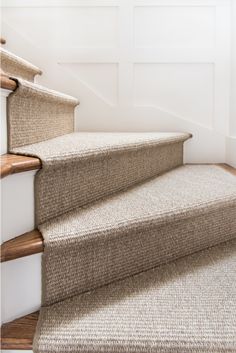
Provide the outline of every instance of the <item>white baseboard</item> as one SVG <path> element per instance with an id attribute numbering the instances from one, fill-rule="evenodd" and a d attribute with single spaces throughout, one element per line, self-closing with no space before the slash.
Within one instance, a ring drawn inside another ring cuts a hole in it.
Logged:
<path id="1" fill-rule="evenodd" d="M 229 136 L 230 137 L 226 137 L 226 163 L 236 168 L 236 137 L 232 136 L 233 137 Z"/>

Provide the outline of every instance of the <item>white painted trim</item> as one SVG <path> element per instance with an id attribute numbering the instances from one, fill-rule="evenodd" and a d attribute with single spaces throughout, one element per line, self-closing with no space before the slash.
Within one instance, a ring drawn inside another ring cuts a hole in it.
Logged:
<path id="1" fill-rule="evenodd" d="M 230 137 L 226 137 L 226 163 L 236 168 L 236 135 L 235 137 L 229 136 Z"/>
<path id="2" fill-rule="evenodd" d="M 7 153 L 7 110 L 6 106 L 7 102 L 7 98 L 8 96 L 11 92 L 10 90 L 2 89 L 1 90 L 1 116 L 0 121 L 1 139 L 1 143 L 0 141 L 1 147 L 1 154 L 3 154 Z"/>
<path id="3" fill-rule="evenodd" d="M 34 2 L 31 0 L 21 0 L 19 3 L 19 0 L 2 0 L 2 4 L 1 6 L 5 8 L 10 7 L 26 7 L 30 8 L 35 7 L 78 7 L 83 6 L 87 7 L 114 6 L 120 6 L 120 0 L 34 0 Z M 214 6 L 228 6 L 230 0 L 147 0 L 133 0 L 133 4 L 136 6 L 185 6 L 192 7 L 199 6 L 203 7 Z"/>
<path id="4" fill-rule="evenodd" d="M 119 6 L 119 1 L 117 0 L 63 0 L 35 0 L 33 3 L 32 0 L 21 0 L 20 2 L 17 0 L 2 0 L 2 7 L 6 8 L 11 7 L 17 7 L 21 8 L 23 7 L 32 8 L 63 7 L 108 7 Z"/>

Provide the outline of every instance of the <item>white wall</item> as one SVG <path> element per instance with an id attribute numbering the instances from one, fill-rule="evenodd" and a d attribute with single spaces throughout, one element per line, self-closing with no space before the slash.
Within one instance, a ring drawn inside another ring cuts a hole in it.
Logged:
<path id="1" fill-rule="evenodd" d="M 44 75 L 38 81 L 53 88 L 74 95 L 80 99 L 81 104 L 77 112 L 77 126 L 80 130 L 101 131 L 188 131 L 193 133 L 194 139 L 187 144 L 186 160 L 193 162 L 222 162 L 226 160 L 230 143 L 227 136 L 235 134 L 235 113 L 232 99 L 230 104 L 230 32 L 231 4 L 230 0 L 20 0 L 2 0 L 3 19 L 2 34 L 7 40 L 7 48 L 38 65 L 43 69 Z"/>
<path id="2" fill-rule="evenodd" d="M 232 166 L 236 167 L 236 0 L 231 0 L 231 57 L 231 83 L 230 106 L 230 112 L 229 129 L 229 133 L 226 139 L 226 162 Z"/>

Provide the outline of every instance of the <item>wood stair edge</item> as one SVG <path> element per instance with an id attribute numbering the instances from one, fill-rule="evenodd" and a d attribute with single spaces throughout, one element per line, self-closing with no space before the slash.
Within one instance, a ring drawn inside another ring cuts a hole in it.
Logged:
<path id="1" fill-rule="evenodd" d="M 37 311 L 14 320 L 3 324 L 1 327 L 1 349 L 10 350 L 32 350 L 33 342 L 34 337 L 39 316 L 39 311 Z"/>
<path id="2" fill-rule="evenodd" d="M 1 244 L 1 259 L 0 257 L 1 262 L 4 262 L 12 260 L 31 255 L 43 252 L 44 250 L 44 243 L 42 235 L 38 229 L 31 231 L 23 234 L 5 242 Z"/>
<path id="3" fill-rule="evenodd" d="M 12 174 L 17 173 L 33 170 L 37 170 L 41 168 L 41 160 L 35 157 L 32 157 L 20 155 L 10 154 L 3 154 L 5 155 L 1 155 L 0 164 L 1 165 L 0 172 L 0 178 L 3 178 L 7 176 Z"/>
<path id="4" fill-rule="evenodd" d="M 0 81 L 1 87 L 3 89 L 4 89 L 8 90 L 13 91 L 17 88 L 17 84 L 14 80 L 10 78 L 1 71 Z"/>

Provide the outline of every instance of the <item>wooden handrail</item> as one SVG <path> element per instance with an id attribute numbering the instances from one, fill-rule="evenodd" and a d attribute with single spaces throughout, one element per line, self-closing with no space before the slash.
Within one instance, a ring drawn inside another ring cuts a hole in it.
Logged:
<path id="1" fill-rule="evenodd" d="M 39 316 L 39 312 L 38 311 L 22 317 L 14 320 L 10 322 L 6 323 L 1 326 L 1 349 L 4 350 L 32 350 L 33 341 Z"/>
<path id="2" fill-rule="evenodd" d="M 6 40 L 4 38 L 0 37 L 0 44 L 6 44 Z"/>
<path id="3" fill-rule="evenodd" d="M 0 156 L 0 178 L 6 177 L 7 176 L 11 174 L 23 172 L 31 170 L 36 170 L 41 168 L 41 162 L 39 158 L 19 155 L 11 154 L 5 154 Z"/>
<path id="4" fill-rule="evenodd" d="M 0 257 L 1 262 L 4 262 L 31 255 L 43 252 L 44 251 L 44 247 L 43 238 L 38 229 L 31 231 L 23 234 L 19 236 L 5 242 L 1 244 L 1 259 Z"/>

